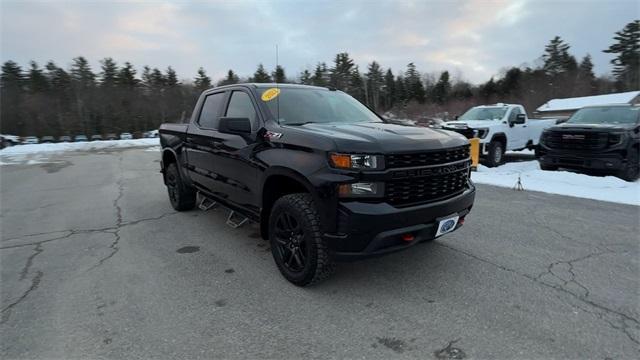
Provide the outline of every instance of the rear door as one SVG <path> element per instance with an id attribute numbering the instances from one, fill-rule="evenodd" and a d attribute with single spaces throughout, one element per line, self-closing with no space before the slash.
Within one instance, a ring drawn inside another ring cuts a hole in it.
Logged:
<path id="1" fill-rule="evenodd" d="M 219 192 L 216 179 L 217 177 L 215 159 L 215 155 L 217 140 L 217 126 L 226 101 L 227 94 L 224 90 L 206 95 L 195 117 L 195 121 L 190 125 L 186 135 L 185 146 L 187 157 L 187 170 L 192 181 L 199 187 L 209 192 L 214 193 Z"/>

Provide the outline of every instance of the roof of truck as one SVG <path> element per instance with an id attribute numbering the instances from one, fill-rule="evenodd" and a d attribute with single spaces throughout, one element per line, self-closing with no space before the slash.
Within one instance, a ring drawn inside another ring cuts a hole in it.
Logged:
<path id="1" fill-rule="evenodd" d="M 241 86 L 249 86 L 257 88 L 272 88 L 276 87 L 281 88 L 304 88 L 317 89 L 330 90 L 330 88 L 307 85 L 296 84 L 284 83 L 240 83 L 236 84 L 233 84 L 215 87 L 214 89 L 222 89 L 226 88 L 240 85 Z"/>

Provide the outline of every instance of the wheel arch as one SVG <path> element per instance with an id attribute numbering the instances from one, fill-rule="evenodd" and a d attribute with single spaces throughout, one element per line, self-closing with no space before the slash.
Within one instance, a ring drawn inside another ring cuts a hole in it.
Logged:
<path id="1" fill-rule="evenodd" d="M 262 188 L 261 199 L 260 224 L 260 232 L 263 239 L 268 239 L 268 235 L 269 217 L 274 203 L 281 197 L 288 194 L 297 193 L 309 193 L 315 200 L 316 194 L 312 185 L 303 175 L 292 169 L 283 167 L 271 167 L 265 174 Z"/>

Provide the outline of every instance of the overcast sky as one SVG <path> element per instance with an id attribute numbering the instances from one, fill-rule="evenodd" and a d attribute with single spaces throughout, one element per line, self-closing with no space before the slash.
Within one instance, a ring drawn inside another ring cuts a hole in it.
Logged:
<path id="1" fill-rule="evenodd" d="M 98 1 L 1 1 L 1 61 L 14 60 L 25 67 L 31 59 L 43 64 L 50 59 L 66 67 L 76 55 L 88 57 L 97 73 L 100 59 L 111 56 L 120 63 L 129 61 L 139 68 L 146 65 L 163 69 L 173 65 L 181 79 L 194 77 L 198 67 L 203 66 L 216 81 L 231 68 L 241 76 L 250 76 L 260 61 L 270 70 L 275 65 L 275 44 L 279 45 L 280 61 L 290 78 L 305 69 L 312 69 L 319 60 L 331 63 L 336 53 L 347 51 L 364 71 L 368 62 L 376 60 L 385 68 L 403 71 L 407 63 L 414 62 L 422 73 L 438 72 L 445 69 L 474 83 L 484 82 L 505 67 L 534 64 L 551 38 L 558 34 L 570 44 L 572 53 L 579 59 L 588 52 L 593 56 L 596 74 L 610 73 L 612 55 L 601 52 L 611 44 L 613 35 L 627 23 L 640 17 L 640 0 L 566 1 L 544 1 L 524 0 L 502 1 L 473 0 L 457 1 L 251 1 L 150 1 L 128 2 Z"/>

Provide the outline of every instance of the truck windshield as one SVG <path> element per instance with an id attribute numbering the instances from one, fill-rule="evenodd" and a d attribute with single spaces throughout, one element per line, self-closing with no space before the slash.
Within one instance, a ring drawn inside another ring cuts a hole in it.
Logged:
<path id="1" fill-rule="evenodd" d="M 292 88 L 283 87 L 278 89 L 279 94 L 273 97 L 273 88 L 258 89 L 259 94 L 273 116 L 281 125 L 301 125 L 309 123 L 346 123 L 369 122 L 383 122 L 378 116 L 351 96 L 339 91 L 331 91 L 323 89 L 314 89 Z M 270 92 L 271 96 L 263 96 L 264 92 Z"/>
<path id="2" fill-rule="evenodd" d="M 457 119 L 460 120 L 501 120 L 504 116 L 507 110 L 507 107 L 474 107 L 469 110 Z"/>
<path id="3" fill-rule="evenodd" d="M 638 122 L 640 110 L 640 107 L 624 106 L 610 106 L 606 107 L 594 107 L 579 109 L 566 123 L 581 124 L 625 124 Z"/>

